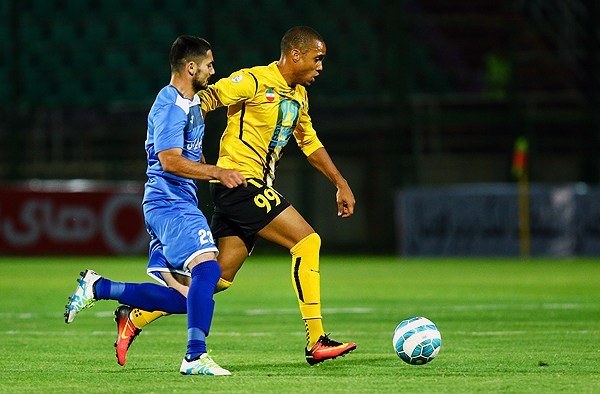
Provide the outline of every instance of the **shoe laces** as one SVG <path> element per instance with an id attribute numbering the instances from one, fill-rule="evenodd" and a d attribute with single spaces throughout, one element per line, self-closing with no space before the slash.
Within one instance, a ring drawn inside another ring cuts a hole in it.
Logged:
<path id="1" fill-rule="evenodd" d="M 219 366 L 213 359 L 208 356 L 203 360 L 204 365 L 210 368 L 219 368 Z"/>
<path id="2" fill-rule="evenodd" d="M 212 359 L 211 355 L 212 351 L 210 350 L 208 350 L 205 357 L 202 360 L 202 364 L 209 368 L 222 368 Z"/>
<path id="3" fill-rule="evenodd" d="M 333 346 L 333 347 L 342 345 L 342 343 L 329 338 L 329 334 L 324 334 L 319 338 L 319 342 L 324 346 Z"/>

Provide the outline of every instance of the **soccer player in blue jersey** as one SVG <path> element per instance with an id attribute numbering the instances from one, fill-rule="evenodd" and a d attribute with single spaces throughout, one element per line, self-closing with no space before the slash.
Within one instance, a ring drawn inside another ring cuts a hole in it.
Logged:
<path id="1" fill-rule="evenodd" d="M 214 73 L 214 63 L 210 44 L 204 39 L 191 36 L 179 36 L 173 44 L 170 53 L 171 79 L 169 84 L 160 91 L 149 113 L 146 144 L 148 181 L 145 186 L 143 209 L 146 226 L 151 238 L 150 248 L 165 256 L 175 273 L 189 272 L 191 276 L 189 288 L 182 292 L 174 288 L 151 283 L 125 283 L 108 280 L 90 269 L 82 272 L 75 292 L 66 306 L 65 321 L 71 323 L 79 311 L 93 305 L 96 300 L 113 299 L 125 304 L 152 311 L 157 310 L 173 313 L 188 313 L 188 336 L 187 351 L 181 365 L 180 372 L 186 375 L 230 375 L 229 371 L 216 364 L 207 354 L 206 341 L 210 329 L 214 308 L 213 293 L 222 272 L 216 260 L 218 251 L 205 217 L 198 208 L 196 180 L 216 180 L 227 187 L 231 188 L 246 184 L 246 179 L 238 172 L 203 163 L 202 142 L 205 126 L 197 92 L 207 88 L 209 79 Z"/>

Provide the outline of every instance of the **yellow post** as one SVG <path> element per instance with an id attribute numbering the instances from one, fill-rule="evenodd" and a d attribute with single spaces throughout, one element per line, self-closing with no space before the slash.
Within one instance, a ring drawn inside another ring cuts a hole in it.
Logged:
<path id="1" fill-rule="evenodd" d="M 525 174 L 518 179 L 518 215 L 519 237 L 519 252 L 521 257 L 529 257 L 531 252 L 530 218 L 529 205 L 529 183 L 526 174 Z"/>
<path id="2" fill-rule="evenodd" d="M 515 142 L 512 168 L 514 176 L 518 179 L 518 216 L 519 238 L 519 252 L 521 257 L 529 257 L 531 252 L 530 216 L 529 203 L 528 157 L 528 141 L 525 137 L 521 136 Z"/>

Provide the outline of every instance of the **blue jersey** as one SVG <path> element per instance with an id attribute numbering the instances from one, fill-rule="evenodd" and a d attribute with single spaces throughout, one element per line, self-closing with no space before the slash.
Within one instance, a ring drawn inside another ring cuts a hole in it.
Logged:
<path id="1" fill-rule="evenodd" d="M 145 188 L 143 203 L 150 201 L 184 199 L 197 205 L 197 199 L 196 194 L 197 188 L 195 180 L 189 179 L 165 172 L 161 165 L 157 154 L 162 151 L 174 148 L 181 148 L 183 157 L 199 163 L 202 155 L 202 144 L 205 126 L 200 107 L 199 97 L 195 94 L 192 100 L 186 98 L 174 87 L 170 85 L 163 88 L 158 94 L 149 114 L 147 136 L 145 147 L 147 154 L 147 168 L 146 172 L 148 179 Z"/>

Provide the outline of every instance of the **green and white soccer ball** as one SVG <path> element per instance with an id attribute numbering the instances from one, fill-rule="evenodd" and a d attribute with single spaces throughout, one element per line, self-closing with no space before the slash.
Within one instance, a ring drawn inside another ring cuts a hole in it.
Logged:
<path id="1" fill-rule="evenodd" d="M 441 333 L 433 322 L 426 318 L 422 317 L 412 317 L 404 320 L 396 327 L 393 337 L 393 345 L 397 355 L 404 361 L 409 364 L 416 365 L 422 365 L 427 363 L 434 359 L 439 353 L 441 346 Z"/>

